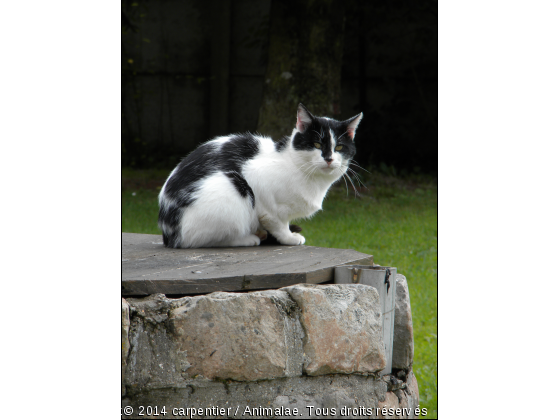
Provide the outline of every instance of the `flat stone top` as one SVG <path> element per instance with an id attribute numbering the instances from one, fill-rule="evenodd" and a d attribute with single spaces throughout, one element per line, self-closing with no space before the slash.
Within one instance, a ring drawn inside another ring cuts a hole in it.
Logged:
<path id="1" fill-rule="evenodd" d="M 321 283 L 334 280 L 334 267 L 347 264 L 358 264 L 369 265 L 373 264 L 373 257 L 350 249 L 338 249 L 307 246 L 284 246 L 280 245 L 249 247 L 225 248 L 171 249 L 164 247 L 161 235 L 122 233 L 122 296 L 158 294 L 200 294 L 218 291 L 237 291 L 278 288 L 301 283 Z"/>

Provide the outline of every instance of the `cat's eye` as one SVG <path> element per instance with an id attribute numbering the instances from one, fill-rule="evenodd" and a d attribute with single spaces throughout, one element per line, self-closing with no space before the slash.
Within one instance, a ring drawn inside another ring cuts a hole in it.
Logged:
<path id="1" fill-rule="evenodd" d="M 338 151 L 342 150 L 343 146 L 341 144 L 340 146 L 336 146 L 335 149 L 337 151 Z"/>
<path id="2" fill-rule="evenodd" d="M 321 149 L 321 144 L 319 143 L 314 143 L 315 148 L 320 149 Z"/>

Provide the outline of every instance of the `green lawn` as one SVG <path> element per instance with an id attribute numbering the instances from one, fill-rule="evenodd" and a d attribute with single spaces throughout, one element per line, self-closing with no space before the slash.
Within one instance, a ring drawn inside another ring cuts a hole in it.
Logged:
<path id="1" fill-rule="evenodd" d="M 437 188 L 435 180 L 418 176 L 404 179 L 375 173 L 363 178 L 368 189 L 362 192 L 362 198 L 356 198 L 349 185 L 350 190 L 348 194 L 343 181 L 331 189 L 323 206 L 324 210 L 311 219 L 297 222 L 303 229 L 302 233 L 306 238 L 306 245 L 340 248 L 351 248 L 361 252 L 373 255 L 375 263 L 385 266 L 395 266 L 401 274 L 405 275 L 408 282 L 413 316 L 414 334 L 414 371 L 418 381 L 420 393 L 420 407 L 429 409 L 426 418 L 437 418 Z M 136 171 L 122 170 L 122 231 L 126 232 L 160 234 L 157 225 L 157 195 L 169 171 Z"/>

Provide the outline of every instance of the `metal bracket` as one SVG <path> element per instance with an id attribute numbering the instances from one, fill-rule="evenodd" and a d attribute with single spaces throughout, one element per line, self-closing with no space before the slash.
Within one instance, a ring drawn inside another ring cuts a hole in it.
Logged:
<path id="1" fill-rule="evenodd" d="M 359 283 L 359 277 L 358 279 L 359 270 L 357 268 L 353 268 L 352 273 L 352 282 L 355 283 Z"/>
<path id="2" fill-rule="evenodd" d="M 386 268 L 385 279 L 384 283 L 387 285 L 387 294 L 389 293 L 390 283 L 389 279 L 390 277 L 390 269 L 388 268 Z"/>

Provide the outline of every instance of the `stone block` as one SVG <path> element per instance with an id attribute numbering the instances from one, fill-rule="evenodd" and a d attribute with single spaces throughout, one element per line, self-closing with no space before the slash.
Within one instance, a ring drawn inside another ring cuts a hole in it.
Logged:
<path id="1" fill-rule="evenodd" d="M 127 389 L 127 394 L 137 392 L 144 389 L 164 388 L 171 386 L 182 386 L 185 382 L 181 372 L 185 365 L 183 355 L 179 350 L 176 343 L 163 322 L 154 323 L 136 315 L 131 320 L 129 337 L 131 345 L 126 369 L 125 382 Z M 131 309 L 133 309 L 132 303 L 130 298 Z"/>
<path id="2" fill-rule="evenodd" d="M 125 387 L 124 380 L 126 368 L 127 359 L 130 347 L 128 336 L 130 324 L 129 313 L 129 305 L 127 301 L 122 297 L 121 322 L 121 366 L 122 364 L 121 373 L 121 396 L 125 395 L 126 388 Z"/>
<path id="3" fill-rule="evenodd" d="M 375 288 L 361 284 L 351 285 L 310 285 L 302 284 L 283 288 L 295 300 L 301 311 L 301 322 L 305 335 L 303 347 L 304 353 L 304 370 L 307 375 L 323 375 L 333 373 L 373 373 L 385 369 L 386 362 L 382 334 L 382 326 L 380 302 L 379 296 Z"/>
<path id="4" fill-rule="evenodd" d="M 281 307 L 290 308 L 295 306 L 287 294 L 279 291 L 268 293 L 264 292 L 252 294 L 216 292 L 208 295 L 186 298 L 185 303 L 170 311 L 169 326 L 175 337 L 179 348 L 190 365 L 187 370 L 189 378 L 200 374 L 209 379 L 231 379 L 239 381 L 252 381 L 301 374 L 301 367 L 294 367 L 288 359 L 296 357 L 298 349 L 295 328 L 286 318 L 287 314 Z"/>
<path id="5" fill-rule="evenodd" d="M 280 378 L 257 382 L 211 381 L 198 378 L 189 380 L 189 384 L 179 387 L 153 389 L 123 398 L 121 405 L 134 407 L 134 413 L 138 413 L 138 406 L 167 407 L 167 414 L 156 418 L 161 419 L 219 418 L 252 419 L 276 419 L 280 418 L 303 419 L 319 418 L 326 419 L 348 418 L 355 419 L 377 418 L 375 411 L 381 399 L 386 399 L 386 383 L 369 375 L 339 375 L 307 376 Z M 171 408 L 186 407 L 203 410 L 203 414 L 192 415 L 182 415 L 178 410 L 174 414 Z M 223 415 L 212 414 L 213 407 L 224 408 L 227 412 Z M 398 405 L 398 397 L 393 400 Z"/>
<path id="6" fill-rule="evenodd" d="M 286 366 L 284 376 L 290 377 L 302 375 L 303 357 L 303 339 L 305 335 L 300 322 L 301 311 L 297 304 L 292 300 L 287 292 L 283 290 L 269 290 L 265 291 L 252 292 L 251 295 L 260 296 L 270 299 L 274 303 L 283 319 L 284 327 L 284 341 L 286 349 Z"/>
<path id="7" fill-rule="evenodd" d="M 414 349 L 413 329 L 411 308 L 408 287 L 406 277 L 401 274 L 397 274 L 396 279 L 395 314 L 394 321 L 393 354 L 392 365 L 393 369 L 410 369 L 413 361 Z"/>
<path id="8" fill-rule="evenodd" d="M 293 395 L 289 397 L 285 395 L 277 396 L 273 402 L 274 409 L 283 408 L 289 408 L 293 415 L 294 408 L 298 410 L 299 417 L 291 415 L 279 416 L 280 419 L 291 419 L 295 418 L 308 419 L 323 419 L 333 417 L 338 415 L 346 417 L 345 412 L 349 409 L 353 409 L 357 408 L 356 400 L 349 396 L 354 394 L 351 389 L 332 388 L 328 387 L 322 392 L 318 394 L 310 395 L 304 391 L 299 394 Z M 354 419 L 354 416 L 349 417 Z"/>
<path id="9" fill-rule="evenodd" d="M 134 315 L 133 330 L 130 334 L 132 346 L 127 374 L 127 385 L 134 389 L 180 383 L 187 379 L 199 376 L 209 379 L 247 381 L 302 375 L 303 358 L 302 343 L 303 332 L 299 320 L 299 309 L 286 292 L 275 290 L 253 293 L 230 293 L 218 292 L 202 296 L 169 299 L 160 293 L 143 299 L 129 299 Z"/>
<path id="10" fill-rule="evenodd" d="M 399 403 L 398 398 L 393 392 L 386 392 L 385 399 L 382 403 L 381 400 L 378 404 L 378 409 L 379 417 L 377 418 L 384 419 L 394 419 L 405 418 L 407 417 L 397 416 L 394 410 L 400 407 Z"/>

